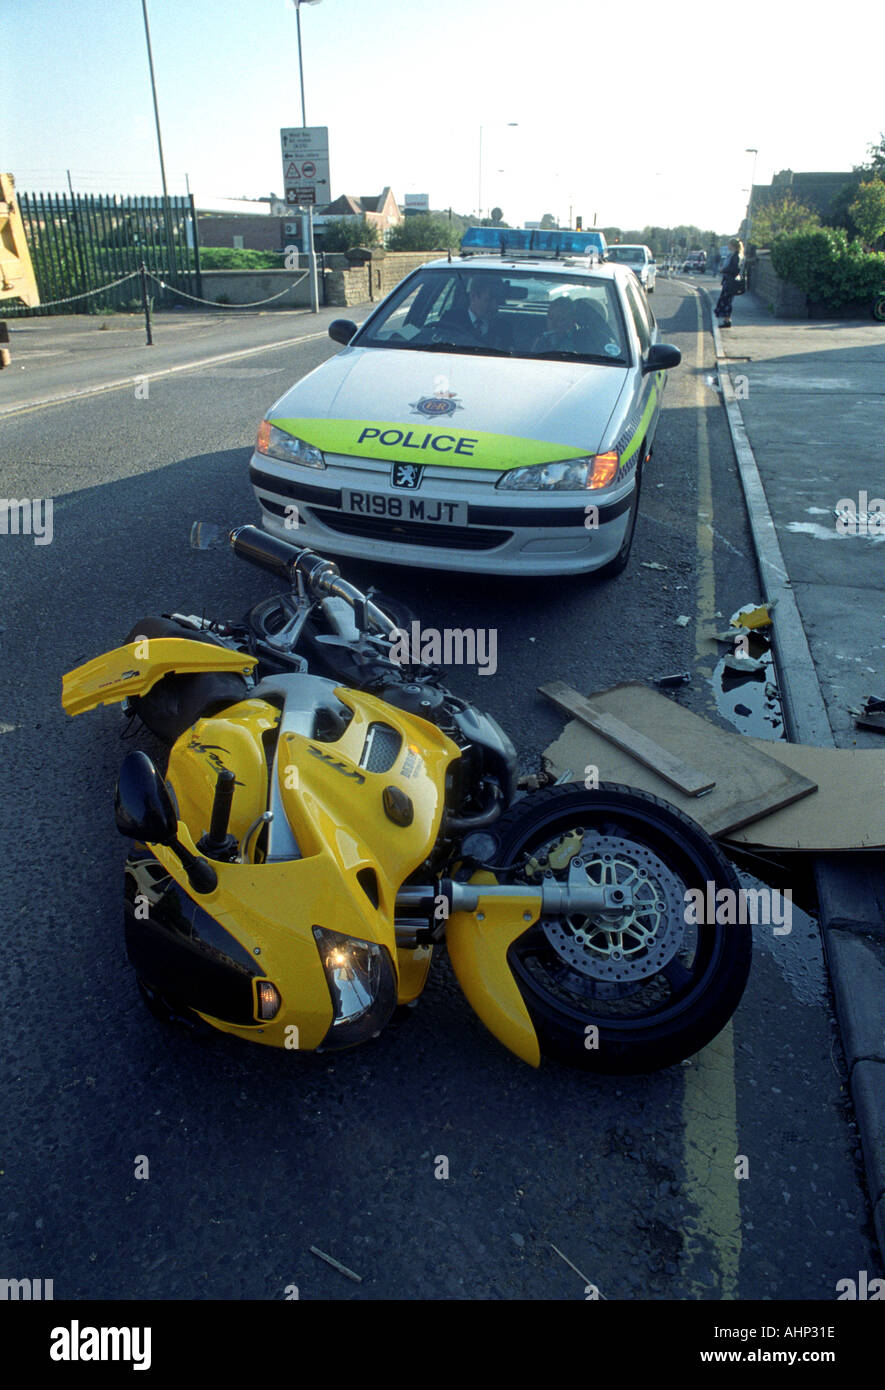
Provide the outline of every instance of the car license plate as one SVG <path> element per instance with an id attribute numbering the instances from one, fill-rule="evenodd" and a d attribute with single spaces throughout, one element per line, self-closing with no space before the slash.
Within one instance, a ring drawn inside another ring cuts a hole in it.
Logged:
<path id="1" fill-rule="evenodd" d="M 414 522 L 421 522 L 464 526 L 468 524 L 468 503 L 432 499 L 408 495 L 396 496 L 343 489 L 342 494 L 342 507 L 345 511 L 359 515 Z"/>

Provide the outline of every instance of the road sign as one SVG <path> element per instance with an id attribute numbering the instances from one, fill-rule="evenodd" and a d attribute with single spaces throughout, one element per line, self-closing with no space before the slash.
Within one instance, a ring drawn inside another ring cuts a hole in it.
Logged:
<path id="1" fill-rule="evenodd" d="M 319 200 L 328 201 L 330 184 L 327 127 L 298 127 L 280 129 L 285 197 L 288 206 L 313 206 Z"/>

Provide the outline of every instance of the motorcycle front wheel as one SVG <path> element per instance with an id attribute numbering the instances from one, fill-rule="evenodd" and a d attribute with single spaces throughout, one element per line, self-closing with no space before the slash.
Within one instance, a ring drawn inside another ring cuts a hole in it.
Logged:
<path id="1" fill-rule="evenodd" d="M 512 866 L 498 878 L 538 885 L 545 877 L 629 887 L 634 901 L 625 911 L 543 918 L 509 947 L 508 962 L 537 1033 L 542 1055 L 603 1074 L 643 1074 L 671 1066 L 699 1051 L 721 1031 L 738 1005 L 749 975 L 752 931 L 740 912 L 740 883 L 732 866 L 706 832 L 672 805 L 638 790 L 604 783 L 589 791 L 576 784 L 548 788 L 518 801 L 495 826 L 498 863 Z"/>

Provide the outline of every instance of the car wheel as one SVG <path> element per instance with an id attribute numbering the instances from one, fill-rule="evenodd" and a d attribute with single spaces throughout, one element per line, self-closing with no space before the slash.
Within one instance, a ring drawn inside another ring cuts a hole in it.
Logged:
<path id="1" fill-rule="evenodd" d="M 642 463 L 637 465 L 634 490 L 625 533 L 621 546 L 614 558 L 592 573 L 593 578 L 604 579 L 615 577 L 623 572 L 628 563 L 636 528 L 641 487 Z M 645 456 L 645 441 L 642 442 L 641 458 Z"/>

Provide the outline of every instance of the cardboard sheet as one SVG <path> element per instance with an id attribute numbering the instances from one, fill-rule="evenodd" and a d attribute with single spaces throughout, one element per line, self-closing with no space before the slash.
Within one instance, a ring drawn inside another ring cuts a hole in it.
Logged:
<path id="1" fill-rule="evenodd" d="M 728 834 L 727 840 L 743 846 L 806 852 L 819 851 L 882 850 L 885 846 L 885 750 L 822 748 L 752 739 L 747 739 L 757 749 L 762 749 L 786 766 L 817 782 L 818 792 L 793 806 L 772 813 Z"/>

